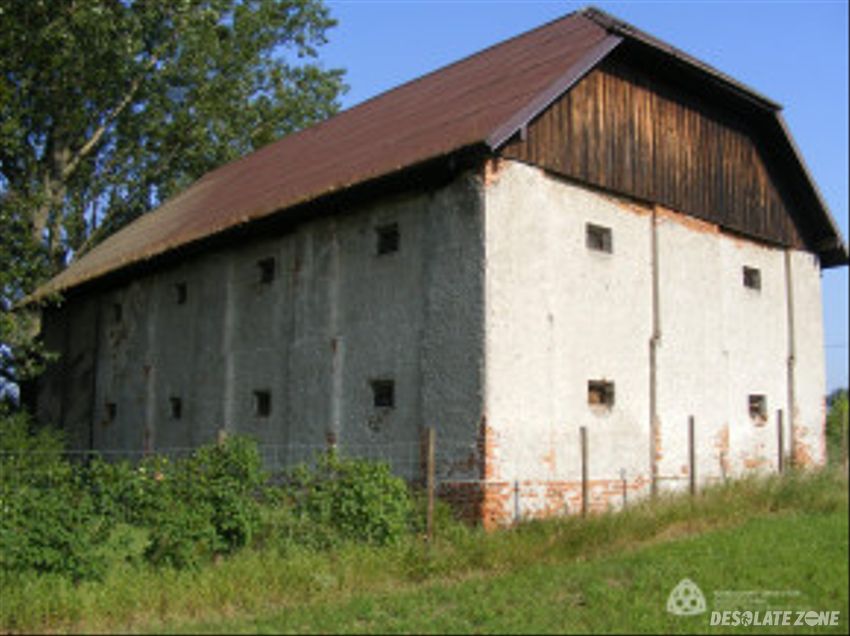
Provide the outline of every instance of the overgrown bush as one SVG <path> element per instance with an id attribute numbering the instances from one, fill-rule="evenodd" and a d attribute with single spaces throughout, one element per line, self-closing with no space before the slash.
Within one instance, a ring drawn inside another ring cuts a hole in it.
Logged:
<path id="1" fill-rule="evenodd" d="M 184 480 L 182 485 L 188 494 L 187 499 L 209 506 L 212 511 L 210 520 L 216 534 L 217 550 L 231 551 L 248 544 L 259 523 L 259 508 L 258 497 L 268 477 L 262 467 L 262 461 L 255 442 L 248 438 L 236 436 L 228 439 L 224 444 L 201 447 L 189 460 L 181 465 L 183 471 L 178 473 Z"/>
<path id="2" fill-rule="evenodd" d="M 212 555 L 231 552 L 249 543 L 260 522 L 259 492 L 267 481 L 255 442 L 234 436 L 222 444 L 200 447 L 188 458 L 175 461 L 153 456 L 132 467 L 128 462 L 106 462 L 97 458 L 86 464 L 70 462 L 64 458 L 61 433 L 47 428 L 34 429 L 30 419 L 21 413 L 2 412 L 0 420 L 0 569 L 10 572 L 56 572 L 77 580 L 99 578 L 109 566 L 122 562 L 138 562 L 143 558 L 153 564 L 180 568 L 196 566 Z"/>
<path id="3" fill-rule="evenodd" d="M 228 553 L 249 543 L 260 522 L 260 506 L 258 498 L 267 479 L 255 441 L 242 437 L 232 437 L 222 444 L 201 447 L 188 458 L 176 462 L 161 461 L 143 466 L 152 487 L 144 507 L 142 523 L 152 528 L 152 541 L 149 554 L 150 561 L 182 567 L 195 565 L 211 554 Z"/>
<path id="4" fill-rule="evenodd" d="M 413 509 L 412 500 L 405 482 L 392 474 L 388 464 L 373 461 L 341 458 L 336 452 L 319 456 L 315 469 L 300 467 L 292 472 L 290 489 L 296 516 L 305 517 L 317 525 L 332 528 L 343 538 L 379 545 L 394 543 L 410 531 Z"/>
<path id="5" fill-rule="evenodd" d="M 101 547 L 110 534 L 109 524 L 95 513 L 93 502 L 74 467 L 62 457 L 62 436 L 47 428 L 32 432 L 30 419 L 21 413 L 2 412 L 0 416 L 0 569 L 19 572 L 29 570 L 65 574 L 76 580 L 96 577 L 102 574 L 106 565 Z"/>
<path id="6" fill-rule="evenodd" d="M 199 447 L 190 457 L 174 461 L 156 456 L 146 459 L 136 469 L 125 463 L 93 462 L 85 473 L 99 513 L 149 529 L 149 544 L 145 553 L 150 562 L 181 568 L 196 566 L 213 554 L 228 553 L 248 544 L 259 523 L 260 511 L 258 496 L 266 481 L 256 443 L 249 439 L 237 436 L 229 438 L 222 444 Z"/>
<path id="7" fill-rule="evenodd" d="M 5 576 L 26 573 L 55 573 L 76 581 L 101 578 L 111 567 L 148 563 L 181 569 L 199 566 L 215 555 L 231 553 L 247 545 L 274 545 L 312 551 L 329 549 L 346 540 L 379 545 L 394 543 L 411 531 L 414 507 L 405 482 L 392 474 L 386 464 L 323 455 L 314 469 L 301 468 L 293 472 L 286 488 L 270 488 L 255 441 L 235 435 L 222 443 L 200 447 L 188 457 L 174 460 L 153 455 L 137 464 L 104 461 L 96 457 L 85 463 L 65 459 L 61 433 L 43 428 L 36 430 L 26 415 L 1 412 L 0 421 L 0 568 Z"/>

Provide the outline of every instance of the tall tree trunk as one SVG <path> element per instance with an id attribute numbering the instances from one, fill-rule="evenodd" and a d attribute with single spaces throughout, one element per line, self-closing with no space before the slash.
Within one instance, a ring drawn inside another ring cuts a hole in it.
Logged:
<path id="1" fill-rule="evenodd" d="M 67 194 L 66 175 L 71 153 L 67 144 L 57 135 L 53 135 L 48 144 L 44 159 L 46 164 L 42 178 L 41 204 L 35 209 L 32 219 L 32 232 L 34 241 L 47 249 L 50 259 L 56 271 L 61 270 L 64 265 L 65 250 L 62 244 L 62 235 L 63 221 L 62 210 L 64 199 Z"/>

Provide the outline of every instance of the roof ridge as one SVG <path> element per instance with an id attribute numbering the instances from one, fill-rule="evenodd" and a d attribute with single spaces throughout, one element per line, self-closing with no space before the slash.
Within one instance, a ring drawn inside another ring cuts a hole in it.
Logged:
<path id="1" fill-rule="evenodd" d="M 623 38 L 614 34 L 609 34 L 571 66 L 553 82 L 489 135 L 486 142 L 492 151 L 501 146 L 518 132 L 522 130 L 536 117 L 567 92 L 622 42 Z"/>
<path id="2" fill-rule="evenodd" d="M 189 188 L 215 174 L 229 166 L 237 164 L 248 158 L 255 153 L 262 151 L 285 140 L 319 130 L 339 117 L 359 110 L 388 95 L 414 85 L 440 73 L 488 53 L 495 49 L 574 17 L 583 14 L 588 8 L 573 11 L 551 20 L 541 25 L 519 33 L 504 40 L 498 41 L 483 49 L 478 50 L 464 57 L 412 78 L 402 83 L 386 89 L 325 119 L 285 135 L 248 153 L 216 167 L 200 176 Z M 167 203 L 163 202 L 159 207 Z"/>
<path id="3" fill-rule="evenodd" d="M 451 68 L 488 53 L 492 50 L 503 46 L 531 34 L 545 29 L 557 23 L 561 22 L 581 13 L 579 9 L 553 19 L 537 27 L 522 32 L 503 40 L 497 42 L 483 49 L 478 50 L 464 57 L 444 65 L 385 90 L 339 113 L 348 112 L 359 108 L 388 94 L 425 80 L 434 75 L 442 73 Z"/>
<path id="4" fill-rule="evenodd" d="M 737 80 L 709 64 L 639 28 L 594 6 L 590 5 L 577 12 L 610 32 L 640 43 L 666 54 L 686 65 L 708 74 L 717 81 L 761 107 L 774 112 L 782 109 L 782 105 L 774 101 L 747 85 Z"/>

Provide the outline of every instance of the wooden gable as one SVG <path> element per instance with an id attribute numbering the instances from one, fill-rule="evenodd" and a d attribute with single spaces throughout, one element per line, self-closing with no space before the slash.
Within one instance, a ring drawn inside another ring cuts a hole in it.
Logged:
<path id="1" fill-rule="evenodd" d="M 772 159 L 756 116 L 744 108 L 735 110 L 698 86 L 683 84 L 660 73 L 650 73 L 617 50 L 528 125 L 526 135 L 512 139 L 502 150 L 503 156 L 534 164 L 554 173 L 614 192 L 656 203 L 765 242 L 815 251 L 805 233 L 804 213 L 781 178 L 781 167 Z"/>

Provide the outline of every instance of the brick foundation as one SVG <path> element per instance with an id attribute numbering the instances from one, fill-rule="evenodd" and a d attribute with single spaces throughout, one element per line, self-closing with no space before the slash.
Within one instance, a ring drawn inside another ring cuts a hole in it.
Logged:
<path id="1" fill-rule="evenodd" d="M 567 514 L 580 514 L 582 509 L 582 480 L 550 480 L 544 479 L 514 480 L 504 479 L 499 471 L 501 441 L 497 432 L 482 418 L 476 447 L 478 459 L 468 479 L 440 478 L 437 496 L 451 505 L 459 518 L 491 528 L 509 525 L 518 521 Z M 589 480 L 588 485 L 588 511 L 594 513 L 620 508 L 648 494 L 651 480 L 648 475 L 641 475 L 631 480 L 615 479 Z M 554 463 L 554 452 L 545 455 L 544 462 Z"/>
<path id="2" fill-rule="evenodd" d="M 518 480 L 512 481 L 447 481 L 440 484 L 438 496 L 452 506 L 459 518 L 474 523 L 480 523 L 486 528 L 502 527 L 522 520 L 537 519 L 566 514 L 580 514 L 582 509 L 582 485 L 580 480 Z M 593 514 L 619 509 L 648 495 L 650 480 L 647 475 L 628 481 L 619 479 L 605 480 L 589 480 L 588 485 L 588 511 Z"/>

